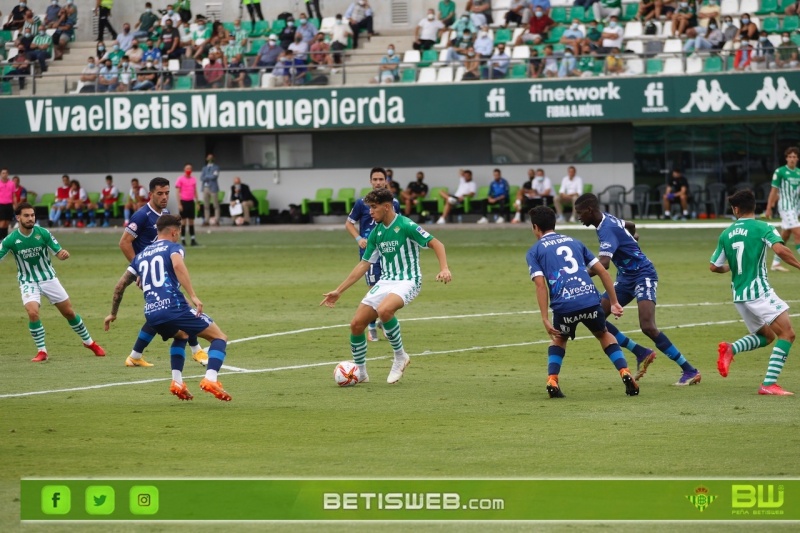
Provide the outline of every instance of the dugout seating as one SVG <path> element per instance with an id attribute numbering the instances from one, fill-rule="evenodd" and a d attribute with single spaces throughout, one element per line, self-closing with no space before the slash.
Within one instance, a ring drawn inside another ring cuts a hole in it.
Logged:
<path id="1" fill-rule="evenodd" d="M 333 196 L 333 188 L 321 188 L 316 191 L 314 198 L 307 198 L 302 200 L 301 209 L 302 215 L 310 215 L 315 214 L 330 215 L 330 201 Z"/>

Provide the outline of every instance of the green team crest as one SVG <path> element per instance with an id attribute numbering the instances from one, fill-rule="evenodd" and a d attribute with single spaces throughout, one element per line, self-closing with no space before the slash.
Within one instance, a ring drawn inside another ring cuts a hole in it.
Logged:
<path id="1" fill-rule="evenodd" d="M 686 498 L 702 513 L 717 497 L 717 496 L 709 494 L 709 490 L 702 486 L 701 486 L 696 488 L 694 495 L 687 495 Z"/>

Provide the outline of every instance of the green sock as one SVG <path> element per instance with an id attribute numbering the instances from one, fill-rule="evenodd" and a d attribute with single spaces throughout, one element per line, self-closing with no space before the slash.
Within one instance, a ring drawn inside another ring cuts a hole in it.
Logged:
<path id="1" fill-rule="evenodd" d="M 392 317 L 391 319 L 383 324 L 384 331 L 396 355 L 404 353 L 404 350 L 401 333 L 399 322 L 396 317 Z"/>
<path id="2" fill-rule="evenodd" d="M 366 335 L 362 333 L 361 335 L 350 335 L 351 350 L 354 362 L 358 365 L 361 366 L 365 364 L 367 351 L 367 346 Z"/>
<path id="3" fill-rule="evenodd" d="M 76 314 L 75 318 L 67 321 L 75 333 L 79 335 L 85 344 L 91 344 L 93 341 L 80 316 Z"/>
<path id="4" fill-rule="evenodd" d="M 767 344 L 767 339 L 762 335 L 752 334 L 744 337 L 736 341 L 732 344 L 734 354 L 747 351 L 751 351 L 761 347 L 765 347 Z"/>
<path id="5" fill-rule="evenodd" d="M 776 383 L 781 373 L 792 344 L 788 340 L 779 339 L 776 343 L 771 354 L 766 375 L 762 385 L 768 386 Z"/>
<path id="6" fill-rule="evenodd" d="M 38 351 L 46 351 L 45 342 L 45 330 L 40 320 L 35 322 L 29 322 L 29 327 L 30 333 L 33 338 Z"/>

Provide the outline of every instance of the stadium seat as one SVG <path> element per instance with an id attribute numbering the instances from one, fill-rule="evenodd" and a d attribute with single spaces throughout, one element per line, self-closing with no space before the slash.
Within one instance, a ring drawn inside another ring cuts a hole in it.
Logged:
<path id="1" fill-rule="evenodd" d="M 420 69 L 419 76 L 417 80 L 418 83 L 435 83 L 437 78 L 436 67 L 425 67 Z"/>
<path id="2" fill-rule="evenodd" d="M 332 16 L 324 17 L 321 22 L 320 29 L 319 27 L 320 32 L 330 34 L 333 28 L 336 23 L 336 18 Z"/>
<path id="3" fill-rule="evenodd" d="M 454 80 L 454 72 L 453 67 L 449 66 L 442 66 L 438 67 L 436 81 L 438 83 L 452 83 Z"/>
<path id="4" fill-rule="evenodd" d="M 302 199 L 301 212 L 304 215 L 309 215 L 313 212 L 329 215 L 330 209 L 329 203 L 333 195 L 333 188 L 321 188 L 316 191 L 315 197 L 312 199 Z"/>
<path id="5" fill-rule="evenodd" d="M 756 14 L 761 15 L 766 15 L 779 12 L 779 4 L 778 0 L 761 0 L 761 5 Z"/>
<path id="6" fill-rule="evenodd" d="M 431 187 L 428 194 L 422 201 L 418 202 L 420 212 L 424 211 L 435 212 L 437 215 L 443 212 L 444 200 L 440 195 L 440 191 L 448 191 L 448 187 Z"/>
<path id="7" fill-rule="evenodd" d="M 762 30 L 768 33 L 777 33 L 780 29 L 780 18 L 772 16 L 764 18 L 763 23 Z"/>
<path id="8" fill-rule="evenodd" d="M 513 43 L 517 42 L 518 38 L 526 32 L 525 27 L 517 27 L 519 28 L 515 28 L 512 36 L 512 40 L 511 42 Z"/>
<path id="9" fill-rule="evenodd" d="M 523 79 L 528 77 L 528 65 L 525 63 L 520 63 L 518 64 L 512 64 L 509 77 L 511 79 Z"/>
<path id="10" fill-rule="evenodd" d="M 494 44 L 497 45 L 501 43 L 507 43 L 511 42 L 512 34 L 512 30 L 505 28 L 499 28 L 494 34 Z"/>
<path id="11" fill-rule="evenodd" d="M 458 66 L 456 69 L 453 82 L 458 82 L 462 81 L 464 73 L 465 73 L 465 68 L 462 66 Z"/>
<path id="12" fill-rule="evenodd" d="M 251 37 L 256 37 L 265 35 L 270 32 L 269 21 L 257 21 L 254 28 L 251 31 L 249 35 Z M 276 25 L 273 27 L 272 32 L 277 34 L 284 28 L 280 26 L 280 29 L 276 29 L 278 25 L 278 22 L 284 22 L 282 21 L 276 21 Z"/>
<path id="13" fill-rule="evenodd" d="M 672 53 L 683 53 L 683 45 L 680 39 L 674 38 L 676 39 L 667 39 L 664 44 L 663 53 L 667 54 Z"/>
<path id="14" fill-rule="evenodd" d="M 285 20 L 277 19 L 272 25 L 269 29 L 269 33 L 279 35 L 283 30 L 286 26 Z M 260 35 L 264 35 L 267 33 L 266 31 Z M 258 30 L 258 22 L 256 27 Z"/>
<path id="15" fill-rule="evenodd" d="M 256 189 L 251 191 L 251 193 L 258 203 L 257 206 L 257 212 L 259 217 L 266 217 L 270 214 L 269 210 L 270 204 L 268 198 L 268 190 L 264 189 Z"/>
<path id="16" fill-rule="evenodd" d="M 794 32 L 800 28 L 800 17 L 796 16 L 785 16 L 783 20 L 781 31 L 786 32 Z"/>
<path id="17" fill-rule="evenodd" d="M 515 46 L 512 51 L 511 56 L 512 60 L 515 59 L 528 60 L 530 57 L 530 48 L 526 45 L 519 46 Z"/>
<path id="18" fill-rule="evenodd" d="M 662 72 L 660 73 L 667 75 L 679 75 L 684 73 L 684 69 L 683 60 L 681 57 L 670 57 L 665 59 Z"/>
<path id="19" fill-rule="evenodd" d="M 663 68 L 663 64 L 661 59 L 657 58 L 649 58 L 646 62 L 645 73 L 649 75 L 658 74 L 662 72 Z"/>
<path id="20" fill-rule="evenodd" d="M 331 199 L 328 203 L 329 212 L 333 214 L 349 214 L 355 201 L 355 188 L 340 188 L 335 197 Z"/>
<path id="21" fill-rule="evenodd" d="M 616 217 L 620 218 L 624 216 L 625 195 L 626 193 L 624 186 L 620 185 L 610 185 L 598 194 L 598 200 L 604 211 L 612 213 Z"/>
<path id="22" fill-rule="evenodd" d="M 570 22 L 567 11 L 566 7 L 560 6 L 553 6 L 551 9 L 550 16 L 553 21 L 559 24 L 566 24 Z"/>
<path id="23" fill-rule="evenodd" d="M 715 55 L 709 57 L 705 59 L 703 72 L 708 73 L 715 73 L 723 71 L 723 65 L 722 60 L 719 56 Z"/>
<path id="24" fill-rule="evenodd" d="M 639 58 L 635 58 L 627 60 L 627 68 L 626 73 L 630 75 L 639 75 L 644 74 L 645 69 L 643 60 Z M 600 65 L 604 64 L 601 60 Z"/>
<path id="25" fill-rule="evenodd" d="M 488 197 L 489 189 L 489 185 L 483 185 L 478 188 L 476 194 L 471 198 L 468 197 L 464 199 L 463 207 L 463 211 L 465 214 L 472 213 L 474 209 L 476 209 L 481 206 L 485 203 Z"/>
<path id="26" fill-rule="evenodd" d="M 651 193 L 647 200 L 644 213 L 644 218 L 649 217 L 652 211 L 652 206 L 656 207 L 655 215 L 660 216 L 663 208 L 663 197 L 666 192 L 667 184 L 661 184 L 653 191 Z"/>
<path id="27" fill-rule="evenodd" d="M 646 210 L 647 202 L 651 195 L 651 187 L 646 184 L 640 184 L 633 187 L 625 193 L 624 205 L 630 207 L 631 218 L 642 217 L 646 215 Z"/>
<path id="28" fill-rule="evenodd" d="M 776 33 L 774 34 L 768 35 L 768 40 L 772 43 L 775 48 L 777 48 L 782 45 L 782 37 L 780 33 Z"/>
<path id="29" fill-rule="evenodd" d="M 554 44 L 559 42 L 562 36 L 566 29 L 566 26 L 555 26 L 550 32 L 545 42 L 549 44 Z"/>
<path id="30" fill-rule="evenodd" d="M 308 17 L 308 23 L 310 24 L 319 31 L 321 24 L 321 22 L 319 18 L 314 17 L 310 17 L 309 19 Z"/>
<path id="31" fill-rule="evenodd" d="M 732 16 L 739 13 L 739 0 L 722 0 L 720 6 L 720 14 L 723 16 L 728 15 Z"/>
<path id="32" fill-rule="evenodd" d="M 266 39 L 250 39 L 250 45 L 248 49 L 245 53 L 246 56 L 256 56 L 260 48 L 266 43 Z"/>
<path id="33" fill-rule="evenodd" d="M 634 19 L 638 15 L 639 3 L 637 2 L 632 3 L 622 4 L 622 9 L 621 20 L 625 21 L 629 21 Z"/>
<path id="34" fill-rule="evenodd" d="M 407 66 L 411 65 L 416 66 L 421 60 L 421 53 L 417 50 L 407 50 L 404 54 L 402 63 Z"/>
<path id="35" fill-rule="evenodd" d="M 188 75 L 186 76 L 180 76 L 174 77 L 174 90 L 192 90 L 193 86 L 193 75 Z"/>
<path id="36" fill-rule="evenodd" d="M 712 183 L 705 188 L 707 193 L 706 200 L 706 207 L 711 206 L 711 211 L 705 210 L 710 213 L 713 212 L 716 218 L 727 213 L 725 208 L 727 193 L 727 186 L 722 183 Z"/>
<path id="37" fill-rule="evenodd" d="M 421 59 L 418 63 L 420 67 L 428 67 L 438 60 L 439 56 L 439 52 L 432 50 L 426 50 L 422 52 Z"/>
<path id="38" fill-rule="evenodd" d="M 741 0 L 739 8 L 739 13 L 748 13 L 754 15 L 759 9 L 759 0 Z"/>
<path id="39" fill-rule="evenodd" d="M 55 201 L 55 193 L 43 193 L 36 203 L 33 204 L 35 211 L 43 212 L 48 213 L 43 216 L 37 214 L 37 218 L 46 218 Z"/>
<path id="40" fill-rule="evenodd" d="M 704 68 L 704 63 L 702 58 L 696 55 L 687 58 L 686 65 L 686 74 L 695 74 L 702 73 Z M 665 74 L 667 69 L 665 64 Z"/>
<path id="41" fill-rule="evenodd" d="M 638 40 L 631 40 L 624 43 L 624 49 L 630 52 L 635 54 L 640 55 L 644 54 L 644 45 L 643 41 L 636 39 Z"/>
<path id="42" fill-rule="evenodd" d="M 416 68 L 406 68 L 401 71 L 401 76 L 400 83 L 414 83 L 416 80 Z"/>
<path id="43" fill-rule="evenodd" d="M 432 65 L 435 66 L 443 66 L 448 64 L 448 49 L 445 48 L 440 50 L 438 56 L 438 60 Z"/>
<path id="44" fill-rule="evenodd" d="M 570 19 L 578 19 L 584 21 L 586 13 L 586 9 L 582 6 L 572 6 L 570 13 Z M 591 8 L 589 11 L 591 12 Z"/>
<path id="45" fill-rule="evenodd" d="M 672 20 L 667 20 L 663 22 L 660 35 L 664 38 L 670 38 L 672 34 Z"/>
<path id="46" fill-rule="evenodd" d="M 780 6 L 780 12 L 785 12 L 786 8 L 794 4 L 796 0 L 782 0 Z"/>
<path id="47" fill-rule="evenodd" d="M 643 27 L 641 22 L 637 21 L 630 21 L 625 24 L 623 36 L 624 40 L 639 38 L 643 35 Z"/>
<path id="48" fill-rule="evenodd" d="M 439 41 L 434 45 L 434 49 L 447 49 L 449 44 L 451 40 L 455 38 L 455 32 L 449 30 L 445 30 L 441 35 Z"/>

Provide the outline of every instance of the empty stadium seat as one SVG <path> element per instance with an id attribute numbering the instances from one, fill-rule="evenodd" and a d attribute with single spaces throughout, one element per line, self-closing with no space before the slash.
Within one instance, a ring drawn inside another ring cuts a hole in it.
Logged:
<path id="1" fill-rule="evenodd" d="M 529 59 L 530 55 L 530 48 L 526 45 L 522 45 L 520 46 L 515 46 L 512 51 L 511 58 L 514 59 L 520 59 L 525 60 Z"/>
<path id="2" fill-rule="evenodd" d="M 657 58 L 650 58 L 646 60 L 645 73 L 649 75 L 656 74 L 660 74 L 663 69 L 663 63 L 661 59 Z"/>
<path id="3" fill-rule="evenodd" d="M 458 82 L 462 81 L 464 73 L 465 73 L 465 69 L 462 65 L 456 68 L 456 69 L 454 77 L 454 82 Z"/>
<path id="4" fill-rule="evenodd" d="M 641 55 L 644 53 L 644 45 L 643 41 L 639 40 L 631 40 L 624 43 L 624 49 L 636 54 Z"/>
<path id="5" fill-rule="evenodd" d="M 660 34 L 663 38 L 670 38 L 672 34 L 672 22 L 671 20 L 667 20 L 662 24 L 662 28 Z"/>
<path id="6" fill-rule="evenodd" d="M 454 72 L 452 67 L 448 66 L 443 66 L 438 68 L 437 72 L 436 81 L 438 83 L 450 83 L 454 81 Z"/>
<path id="7" fill-rule="evenodd" d="M 779 4 L 778 0 L 761 0 L 761 4 L 760 7 L 756 13 L 760 15 L 765 15 L 779 12 Z"/>
<path id="8" fill-rule="evenodd" d="M 785 16 L 783 20 L 781 31 L 786 32 L 792 32 L 798 30 L 800 27 L 800 17 L 796 16 Z"/>
<path id="9" fill-rule="evenodd" d="M 782 37 L 779 33 L 775 33 L 768 36 L 769 41 L 773 44 L 773 46 L 777 48 L 777 47 L 781 46 L 782 42 Z"/>
<path id="10" fill-rule="evenodd" d="M 739 8 L 739 13 L 748 13 L 752 15 L 758 11 L 759 7 L 759 0 L 741 0 Z"/>
<path id="11" fill-rule="evenodd" d="M 739 0 L 722 0 L 720 4 L 720 11 L 722 16 L 728 15 L 732 16 L 739 13 Z"/>
<path id="12" fill-rule="evenodd" d="M 723 66 L 722 59 L 718 56 L 711 56 L 705 59 L 703 72 L 710 73 L 722 72 Z"/>
<path id="13" fill-rule="evenodd" d="M 421 56 L 420 51 L 416 50 L 407 50 L 404 54 L 402 64 L 414 65 L 418 64 L 421 60 Z"/>
<path id="14" fill-rule="evenodd" d="M 696 55 L 687 58 L 686 65 L 686 74 L 695 74 L 703 72 L 704 68 L 704 62 L 702 58 Z M 665 72 L 667 70 L 665 65 Z"/>
<path id="15" fill-rule="evenodd" d="M 683 53 L 683 42 L 679 39 L 667 39 L 664 44 L 663 53 Z"/>
<path id="16" fill-rule="evenodd" d="M 628 39 L 637 38 L 643 35 L 643 26 L 641 22 L 637 21 L 631 21 L 626 23 L 624 31 L 623 38 L 627 40 Z"/>
<path id="17" fill-rule="evenodd" d="M 434 49 L 446 49 L 452 39 L 456 36 L 454 31 L 447 30 L 441 34 L 439 42 L 434 45 Z"/>
<path id="18" fill-rule="evenodd" d="M 322 19 L 320 29 L 319 27 L 320 32 L 327 33 L 331 33 L 333 28 L 336 23 L 336 18 L 332 16 L 330 17 L 325 17 Z"/>
<path id="19" fill-rule="evenodd" d="M 634 75 L 640 75 L 644 73 L 644 61 L 639 58 L 633 58 L 626 61 L 627 69 L 627 74 Z"/>
<path id="20" fill-rule="evenodd" d="M 420 69 L 419 74 L 417 81 L 419 83 L 435 83 L 437 78 L 436 67 L 425 67 Z"/>
<path id="21" fill-rule="evenodd" d="M 780 18 L 773 16 L 769 17 L 765 17 L 761 29 L 769 33 L 777 33 L 780 29 Z"/>
<path id="22" fill-rule="evenodd" d="M 664 62 L 662 74 L 669 75 L 674 75 L 683 74 L 684 72 L 683 60 L 679 57 L 668 57 Z"/>

